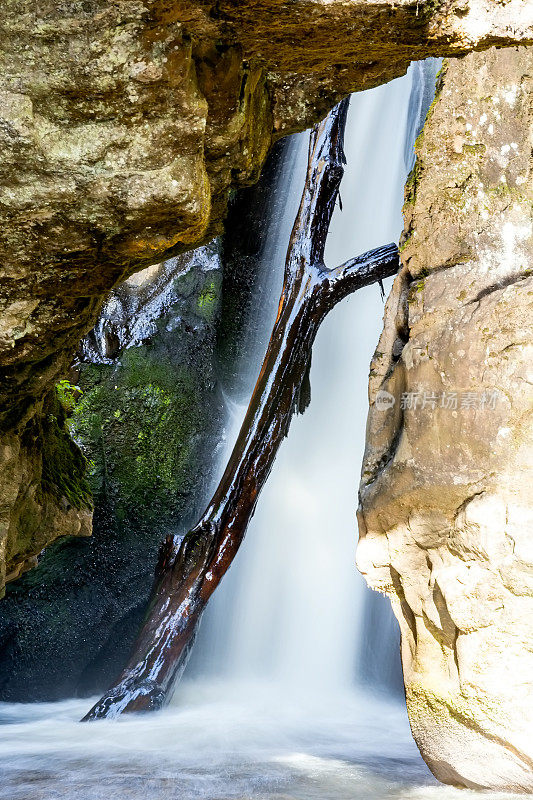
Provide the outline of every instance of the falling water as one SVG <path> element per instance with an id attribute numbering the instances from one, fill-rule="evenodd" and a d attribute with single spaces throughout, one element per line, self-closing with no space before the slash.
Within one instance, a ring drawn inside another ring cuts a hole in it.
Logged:
<path id="1" fill-rule="evenodd" d="M 386 604 L 377 605 L 355 569 L 357 483 L 364 438 L 368 365 L 379 335 L 383 307 L 378 288 L 373 285 L 342 302 L 323 323 L 314 347 L 311 375 L 312 403 L 304 416 L 294 420 L 257 507 L 246 541 L 204 618 L 194 658 L 170 708 L 156 714 L 81 725 L 76 721 L 91 701 L 0 707 L 0 751 L 3 775 L 0 784 L 1 800 L 74 800 L 139 800 L 148 796 L 157 800 L 336 800 L 447 797 L 464 797 L 463 793 L 435 785 L 410 738 L 404 703 L 389 690 L 398 682 L 397 643 L 387 645 L 394 627 Z M 433 66 L 414 65 L 405 78 L 353 97 L 346 135 L 347 170 L 341 189 L 344 210 L 336 209 L 326 251 L 326 262 L 331 267 L 356 254 L 400 237 L 402 189 L 412 158 L 412 143 L 431 92 Z M 282 277 L 284 255 L 303 180 L 306 140 L 305 134 L 294 140 L 287 169 L 276 190 L 285 194 L 283 218 L 264 245 L 261 312 L 254 325 L 264 332 L 247 358 L 250 388 L 275 310 Z M 226 436 L 229 449 L 243 413 L 242 398 L 227 398 L 233 421 Z M 381 693 L 370 691 L 381 683 Z"/>
<path id="2" fill-rule="evenodd" d="M 304 415 L 292 421 L 289 438 L 282 446 L 236 562 L 209 609 L 197 656 L 199 668 L 212 675 L 227 675 L 236 680 L 271 680 L 280 686 L 332 693 L 347 689 L 364 676 L 373 684 L 401 685 L 397 628 L 386 600 L 376 604 L 355 567 L 355 510 L 368 404 L 366 376 L 382 324 L 383 304 L 377 284 L 346 299 L 330 313 L 320 329 L 313 350 L 311 377 L 312 403 Z M 333 267 L 360 253 L 398 239 L 403 225 L 401 212 L 404 182 L 414 159 L 413 142 L 433 93 L 436 62 L 414 64 L 405 78 L 352 97 L 345 134 L 346 170 L 341 186 L 342 204 L 334 212 L 325 254 L 326 266 Z M 261 263 L 270 275 L 270 306 L 260 319 L 266 331 L 270 329 L 277 307 L 289 230 L 296 212 L 305 173 L 308 133 L 294 138 L 292 166 L 278 190 L 286 194 L 285 227 L 266 241 Z M 370 660 L 361 656 L 362 637 L 372 638 L 367 628 L 369 616 L 383 629 L 382 645 Z M 230 404 L 233 420 L 224 462 L 236 437 L 246 405 Z M 254 377 L 259 359 L 249 358 L 248 369 Z"/>

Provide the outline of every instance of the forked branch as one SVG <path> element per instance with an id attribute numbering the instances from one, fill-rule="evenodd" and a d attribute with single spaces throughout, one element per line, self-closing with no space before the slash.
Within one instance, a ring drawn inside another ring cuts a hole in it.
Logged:
<path id="1" fill-rule="evenodd" d="M 85 719 L 112 717 L 124 712 L 156 709 L 163 705 L 184 670 L 201 615 L 210 597 L 231 564 L 243 539 L 261 490 L 268 477 L 281 442 L 286 435 L 294 412 L 302 406 L 301 388 L 309 366 L 313 341 L 323 319 L 338 301 L 355 290 L 395 274 L 399 264 L 397 246 L 390 244 L 359 256 L 332 270 L 328 270 L 323 263 L 325 243 L 344 168 L 343 140 L 348 100 L 344 100 L 311 132 L 306 182 L 287 252 L 283 287 L 278 312 L 262 367 L 237 440 L 219 485 L 199 522 L 181 541 L 170 536 L 162 546 L 151 600 L 145 621 L 136 641 L 129 661 L 118 680 L 88 713 Z"/>

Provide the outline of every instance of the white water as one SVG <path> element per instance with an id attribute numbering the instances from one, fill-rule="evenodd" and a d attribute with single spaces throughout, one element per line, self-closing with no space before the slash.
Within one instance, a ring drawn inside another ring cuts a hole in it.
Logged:
<path id="1" fill-rule="evenodd" d="M 371 691 L 377 685 L 390 686 L 398 666 L 389 643 L 393 627 L 385 605 L 377 609 L 354 568 L 356 491 L 364 437 L 368 365 L 381 328 L 382 304 L 377 287 L 371 287 L 342 302 L 323 324 L 313 351 L 311 406 L 302 418 L 295 419 L 260 501 L 243 548 L 206 615 L 192 663 L 171 707 L 157 714 L 81 725 L 77 721 L 92 703 L 86 700 L 34 705 L 0 705 L 0 798 L 12 800 L 142 800 L 220 800 L 224 798 L 296 800 L 352 800 L 356 798 L 464 798 L 466 793 L 436 786 L 410 738 L 404 705 L 396 694 Z M 348 167 L 342 188 L 344 211 L 335 213 L 326 254 L 330 267 L 363 250 L 397 239 L 401 229 L 402 188 L 406 175 L 405 150 L 410 153 L 417 115 L 412 93 L 417 67 L 405 78 L 353 98 L 346 138 Z M 275 237 L 266 244 L 263 262 L 280 268 L 272 283 L 265 272 L 261 294 L 266 311 L 260 327 L 266 331 L 277 302 L 285 248 L 302 185 L 303 149 L 294 147 L 290 185 L 282 181 L 277 190 L 287 192 L 287 206 Z M 371 619 L 376 622 L 374 658 L 361 670 Z M 256 371 L 259 355 L 252 352 L 249 372 Z M 234 429 L 243 410 L 234 405 Z M 257 339 L 266 346 L 265 333 Z"/>
<path id="2" fill-rule="evenodd" d="M 196 654 L 196 668 L 212 676 L 228 676 L 240 680 L 273 682 L 284 690 L 290 686 L 334 694 L 352 689 L 360 672 L 363 629 L 372 596 L 355 567 L 357 487 L 363 451 L 367 410 L 367 380 L 369 364 L 382 327 L 383 303 L 378 286 L 371 286 L 344 300 L 325 318 L 313 348 L 311 379 L 311 404 L 304 416 L 293 419 L 287 441 L 283 443 L 237 559 L 208 610 Z M 428 105 L 427 89 L 433 90 L 434 68 L 415 64 L 404 79 L 352 97 L 345 134 L 346 170 L 341 186 L 342 206 L 335 209 L 325 252 L 326 266 L 333 267 L 362 252 L 399 239 L 403 224 L 401 212 L 404 183 L 413 158 L 413 144 L 422 111 Z M 262 260 L 270 275 L 269 309 L 260 317 L 266 334 L 274 321 L 281 285 L 286 246 L 299 201 L 305 173 L 308 133 L 295 138 L 290 182 L 277 188 L 287 194 L 283 228 L 266 242 Z M 378 621 L 387 629 L 371 677 L 373 684 L 399 684 L 398 634 L 386 601 L 379 605 Z M 239 430 L 246 404 L 230 406 L 233 418 L 224 464 Z M 259 354 L 253 353 L 248 369 L 255 378 Z M 395 648 L 386 647 L 391 636 Z M 279 267 L 272 276 L 272 264 Z"/>

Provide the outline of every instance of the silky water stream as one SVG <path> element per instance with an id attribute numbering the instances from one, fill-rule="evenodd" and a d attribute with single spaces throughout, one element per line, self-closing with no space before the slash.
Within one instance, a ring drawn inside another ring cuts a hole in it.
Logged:
<path id="1" fill-rule="evenodd" d="M 380 332 L 383 308 L 378 286 L 371 286 L 342 301 L 323 323 L 314 346 L 311 375 L 312 401 L 304 416 L 294 419 L 257 508 L 242 549 L 205 615 L 190 666 L 169 708 L 155 714 L 84 724 L 77 722 L 92 704 L 86 699 L 47 704 L 0 705 L 0 799 L 5 800 L 145 800 L 220 800 L 224 798 L 298 800 L 351 800 L 355 798 L 464 798 L 464 792 L 437 785 L 424 764 L 411 738 L 402 694 L 396 626 L 386 601 L 370 592 L 355 568 L 357 487 L 366 423 L 368 366 Z M 326 263 L 331 267 L 361 252 L 400 238 L 403 186 L 413 158 L 413 142 L 434 90 L 435 64 L 414 64 L 405 77 L 352 98 L 346 133 L 347 170 L 341 187 L 343 211 L 335 210 L 326 251 Z M 243 370 L 251 391 L 277 305 L 288 238 L 301 193 L 306 157 L 307 133 L 295 136 L 275 191 L 285 193 L 284 214 L 263 246 L 260 300 L 252 311 L 255 347 L 249 347 Z M 231 447 L 245 408 L 241 399 L 228 398 L 227 448 Z"/>

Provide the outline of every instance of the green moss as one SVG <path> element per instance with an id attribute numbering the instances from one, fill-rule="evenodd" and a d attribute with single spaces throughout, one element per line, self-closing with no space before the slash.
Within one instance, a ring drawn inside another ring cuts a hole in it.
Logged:
<path id="1" fill-rule="evenodd" d="M 522 203 L 528 203 L 527 199 L 521 191 L 516 187 L 510 186 L 506 183 L 500 182 L 498 184 L 487 189 L 487 193 L 490 197 L 498 199 L 510 199 Z"/>
<path id="2" fill-rule="evenodd" d="M 219 272 L 208 276 L 203 286 L 197 301 L 196 313 L 205 320 L 209 321 L 213 321 L 218 310 L 220 302 L 221 286 L 221 277 Z"/>
<path id="3" fill-rule="evenodd" d="M 419 3 L 417 5 L 417 14 L 426 18 L 431 18 L 440 11 L 444 4 L 444 0 L 419 0 Z"/>
<path id="4" fill-rule="evenodd" d="M 399 251 L 401 253 L 407 248 L 410 243 L 412 239 L 413 231 L 403 232 L 400 240 Z"/>
<path id="5" fill-rule="evenodd" d="M 125 351 L 121 366 L 102 369 L 102 381 L 87 391 L 75 410 L 73 424 L 74 433 L 91 454 L 90 478 L 95 494 L 112 499 L 119 520 L 123 520 L 133 513 L 146 522 L 167 516 L 175 506 L 177 498 L 186 488 L 194 457 L 194 436 L 204 424 L 201 398 L 197 379 L 189 369 L 152 359 L 150 351 L 143 347 Z"/>
<path id="6" fill-rule="evenodd" d="M 414 205 L 417 189 L 423 170 L 419 159 L 417 158 L 414 165 L 407 178 L 404 193 L 404 209 L 410 205 Z"/>
<path id="7" fill-rule="evenodd" d="M 55 388 L 58 399 L 68 418 L 73 412 L 77 402 L 83 393 L 80 388 L 69 381 L 65 379 L 56 384 Z"/>
<path id="8" fill-rule="evenodd" d="M 484 729 L 483 723 L 489 718 L 497 719 L 501 714 L 501 709 L 493 699 L 486 695 L 482 698 L 469 698 L 458 692 L 453 694 L 446 688 L 440 693 L 420 683 L 414 683 L 406 686 L 406 697 L 410 714 L 414 715 L 415 719 L 424 719 L 429 711 L 434 719 L 439 719 L 444 729 L 448 727 L 450 718 L 461 725 L 482 735 L 489 735 Z"/>
<path id="9" fill-rule="evenodd" d="M 486 151 L 486 146 L 480 142 L 475 144 L 463 144 L 462 151 L 463 149 L 463 153 L 478 155 L 483 155 Z"/>
<path id="10" fill-rule="evenodd" d="M 87 508 L 92 506 L 90 486 L 87 477 L 87 461 L 77 445 L 72 440 L 66 423 L 67 415 L 61 397 L 65 392 L 64 388 L 50 395 L 45 405 L 42 427 L 42 467 L 41 490 L 44 494 L 49 494 L 59 500 L 64 497 L 76 508 Z M 67 391 L 68 405 L 71 409 L 71 395 Z"/>

